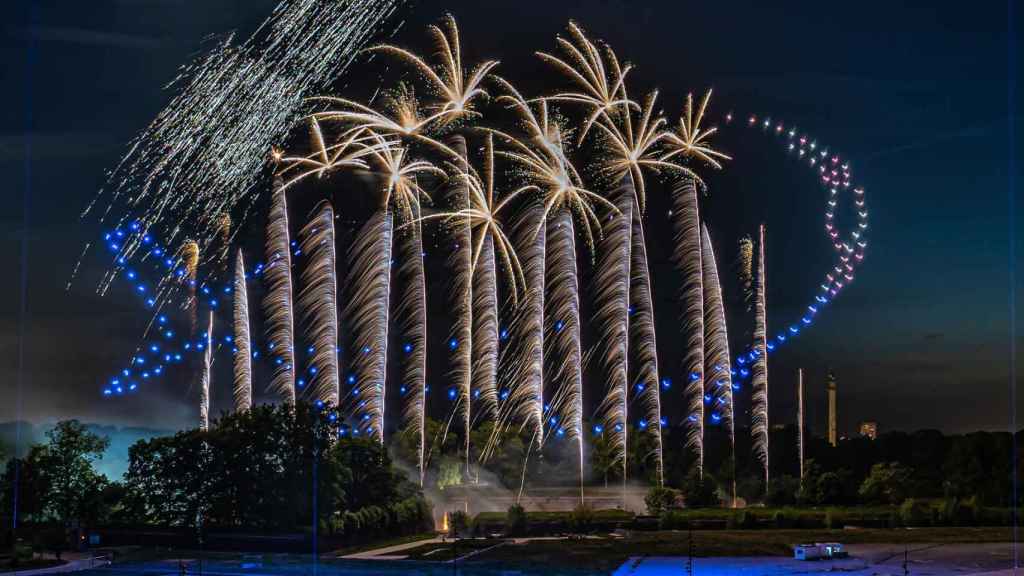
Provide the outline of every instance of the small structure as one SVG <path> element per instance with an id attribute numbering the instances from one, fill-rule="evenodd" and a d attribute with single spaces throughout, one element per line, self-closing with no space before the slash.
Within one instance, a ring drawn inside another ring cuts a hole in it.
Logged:
<path id="1" fill-rule="evenodd" d="M 848 555 L 842 544 L 835 542 L 827 542 L 825 543 L 801 544 L 794 546 L 794 559 L 807 561 L 814 560 L 840 558 L 846 558 Z"/>

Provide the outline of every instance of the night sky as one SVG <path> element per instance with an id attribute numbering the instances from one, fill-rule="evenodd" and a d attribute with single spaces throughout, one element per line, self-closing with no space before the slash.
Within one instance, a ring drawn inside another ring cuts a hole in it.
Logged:
<path id="1" fill-rule="evenodd" d="M 877 420 L 882 430 L 932 428 L 950 431 L 1010 428 L 1011 301 L 1024 282 L 1010 273 L 1024 252 L 1020 235 L 1012 236 L 1011 190 L 1021 175 L 1011 161 L 1011 133 L 1021 140 L 1019 109 L 1010 111 L 1007 8 L 1000 2 L 810 3 L 536 0 L 423 2 L 409 2 L 399 13 L 406 22 L 393 42 L 423 48 L 424 26 L 450 10 L 460 22 L 468 62 L 484 57 L 503 60 L 499 72 L 531 94 L 565 84 L 531 54 L 536 50 L 554 51 L 554 38 L 571 17 L 636 65 L 633 94 L 658 86 L 666 113 L 677 118 L 686 93 L 715 86 L 714 112 L 766 112 L 804 128 L 851 158 L 856 181 L 867 189 L 872 229 L 867 258 L 855 281 L 804 336 L 771 359 L 772 421 L 793 421 L 795 368 L 805 368 L 812 427 L 824 428 L 824 376 L 831 367 L 839 380 L 842 431 L 851 433 L 860 420 Z M 103 400 L 98 392 L 109 375 L 122 366 L 138 340 L 145 318 L 137 303 L 116 290 L 103 299 L 94 293 L 95 279 L 106 261 L 95 253 L 85 258 L 80 278 L 64 290 L 83 246 L 102 233 L 97 222 L 78 218 L 132 138 L 168 101 L 163 87 L 214 32 L 250 31 L 267 16 L 277 0 L 40 0 L 8 7 L 0 42 L 4 63 L 0 76 L 0 166 L 7 180 L 0 220 L 6 274 L 0 290 L 0 422 L 18 419 L 44 422 L 66 417 L 125 425 L 175 429 L 195 420 L 184 390 L 165 384 L 126 399 Z M 821 233 L 822 193 L 807 170 L 788 160 L 777 143 L 732 132 L 720 142 L 736 159 L 724 174 L 711 177 L 705 215 L 714 234 L 722 277 L 732 284 L 736 240 L 764 221 L 768 228 L 769 326 L 797 320 L 829 264 L 831 253 Z M 666 199 L 656 186 L 648 214 L 662 365 L 671 374 L 681 356 L 673 272 L 667 261 Z M 377 87 L 372 68 L 356 66 L 345 79 L 360 96 Z M 749 323 L 734 310 L 730 316 L 733 341 L 742 342 Z M 23 353 L 21 412 L 17 408 L 20 349 Z M 261 241 L 255 221 L 247 230 L 253 248 Z M 214 409 L 228 408 L 226 391 L 220 391 Z M 431 358 L 434 374 L 444 373 L 443 358 Z M 443 291 L 443 281 L 434 273 L 430 290 Z M 19 311 L 24 304 L 24 340 L 19 337 Z M 20 258 L 27 241 L 27 269 Z"/>

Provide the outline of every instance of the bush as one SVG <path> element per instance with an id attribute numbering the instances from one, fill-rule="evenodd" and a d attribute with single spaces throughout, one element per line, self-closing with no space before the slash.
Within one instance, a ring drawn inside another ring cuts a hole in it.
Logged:
<path id="1" fill-rule="evenodd" d="M 833 509 L 828 509 L 825 514 L 824 525 L 825 523 L 825 528 L 831 530 L 843 528 L 845 519 L 840 511 Z"/>
<path id="2" fill-rule="evenodd" d="M 707 473 L 701 474 L 694 470 L 687 478 L 683 485 L 682 493 L 684 502 L 686 506 L 695 508 L 702 507 L 716 507 L 720 505 L 721 501 L 717 494 L 714 479 Z"/>
<path id="3" fill-rule="evenodd" d="M 449 536 L 455 538 L 462 534 L 467 534 L 469 525 L 467 514 L 461 510 L 450 511 L 448 515 L 449 525 Z"/>
<path id="4" fill-rule="evenodd" d="M 873 465 L 868 476 L 861 485 L 858 491 L 859 496 L 864 503 L 897 505 L 905 499 L 912 475 L 912 470 L 895 462 L 889 463 L 880 463 Z"/>
<path id="5" fill-rule="evenodd" d="M 735 527 L 747 529 L 756 527 L 756 518 L 751 510 L 742 509 L 735 514 Z"/>
<path id="6" fill-rule="evenodd" d="M 525 536 L 528 532 L 529 523 L 527 515 L 523 507 L 517 504 L 509 507 L 506 514 L 505 529 L 506 535 L 511 536 Z"/>
<path id="7" fill-rule="evenodd" d="M 578 533 L 586 533 L 592 529 L 594 520 L 594 513 L 592 509 L 585 505 L 581 504 L 576 507 L 569 516 L 568 521 L 568 527 L 571 532 Z"/>
<path id="8" fill-rule="evenodd" d="M 793 523 L 791 518 L 783 511 L 780 510 L 775 512 L 772 516 L 772 521 L 775 528 L 781 529 L 793 527 L 792 526 Z"/>
<path id="9" fill-rule="evenodd" d="M 769 506 L 777 507 L 794 505 L 797 501 L 797 495 L 800 490 L 800 480 L 791 476 L 783 476 L 776 478 L 772 478 L 768 485 L 767 492 L 765 498 L 765 503 Z"/>
<path id="10" fill-rule="evenodd" d="M 665 510 L 659 517 L 659 530 L 677 530 L 689 528 L 690 523 L 686 514 L 678 510 Z"/>
<path id="11" fill-rule="evenodd" d="M 664 512 L 678 508 L 679 492 L 673 489 L 664 487 L 654 487 L 650 489 L 645 497 L 645 502 L 647 509 L 649 515 L 659 516 Z"/>
<path id="12" fill-rule="evenodd" d="M 902 503 L 899 510 L 900 520 L 904 526 L 908 526 L 919 527 L 928 525 L 930 520 L 930 515 L 929 506 L 924 502 L 910 498 Z"/>

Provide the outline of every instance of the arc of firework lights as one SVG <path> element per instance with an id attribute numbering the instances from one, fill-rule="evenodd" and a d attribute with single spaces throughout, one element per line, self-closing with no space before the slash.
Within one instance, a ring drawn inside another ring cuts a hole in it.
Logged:
<path id="1" fill-rule="evenodd" d="M 753 373 L 747 366 L 754 364 L 761 354 L 770 354 L 810 326 L 819 312 L 836 298 L 844 287 L 853 282 L 856 270 L 863 262 L 868 244 L 866 235 L 869 225 L 864 188 L 854 185 L 852 179 L 852 165 L 839 154 L 818 143 L 812 136 L 782 122 L 752 114 L 743 122 L 735 122 L 740 126 L 759 130 L 780 139 L 788 153 L 815 173 L 821 185 L 827 193 L 825 198 L 824 227 L 826 238 L 836 253 L 836 258 L 831 269 L 827 271 L 817 293 L 801 318 L 780 330 L 773 338 L 766 335 L 761 346 L 754 345 L 745 353 L 738 356 L 732 369 L 734 381 L 740 382 Z M 850 193 L 854 223 L 849 226 L 845 238 L 835 219 L 842 192 Z M 725 114 L 725 125 L 733 124 L 734 113 Z"/>

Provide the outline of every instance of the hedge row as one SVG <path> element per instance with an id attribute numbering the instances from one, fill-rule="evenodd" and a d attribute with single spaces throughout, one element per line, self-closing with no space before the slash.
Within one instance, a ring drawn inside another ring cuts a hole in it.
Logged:
<path id="1" fill-rule="evenodd" d="M 380 536 L 399 536 L 419 533 L 433 529 L 432 509 L 424 499 L 419 497 L 412 497 L 384 507 L 378 506 L 368 506 L 354 512 L 350 511 L 335 515 L 331 520 L 330 530 L 337 535 L 341 535 L 352 541 L 370 540 Z"/>

